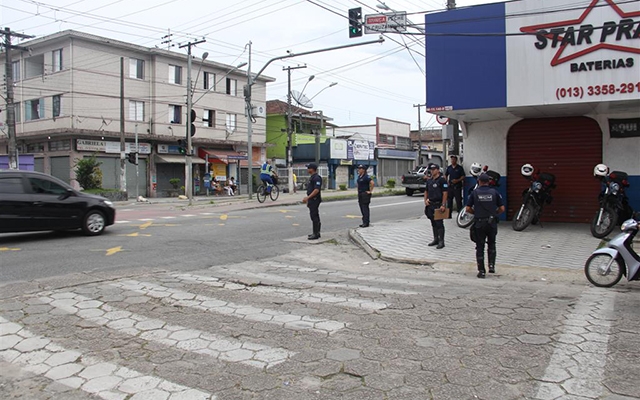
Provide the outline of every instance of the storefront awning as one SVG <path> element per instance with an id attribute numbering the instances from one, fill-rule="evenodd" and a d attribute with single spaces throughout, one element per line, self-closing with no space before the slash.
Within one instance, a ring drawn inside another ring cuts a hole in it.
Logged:
<path id="1" fill-rule="evenodd" d="M 185 164 L 185 156 L 181 155 L 156 155 L 156 163 L 168 163 Z M 205 164 L 205 160 L 198 157 L 192 156 L 192 164 Z"/>
<path id="2" fill-rule="evenodd" d="M 199 149 L 198 155 L 202 158 L 208 158 L 209 162 L 221 162 L 226 164 L 231 163 L 236 163 L 240 160 L 246 160 L 247 156 L 232 150 L 203 149 Z"/>

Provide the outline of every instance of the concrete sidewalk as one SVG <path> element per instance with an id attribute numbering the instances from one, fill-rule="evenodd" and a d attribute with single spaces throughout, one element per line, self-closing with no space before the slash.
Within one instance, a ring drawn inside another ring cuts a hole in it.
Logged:
<path id="1" fill-rule="evenodd" d="M 475 244 L 469 239 L 469 230 L 458 227 L 454 219 L 445 220 L 445 248 L 440 250 L 426 245 L 432 240 L 430 222 L 425 216 L 419 218 L 399 221 L 386 221 L 373 224 L 367 228 L 352 229 L 350 233 L 351 238 L 365 248 L 373 256 L 392 261 L 428 265 L 438 262 L 463 263 L 475 263 Z M 514 231 L 509 222 L 502 222 L 499 226 L 497 241 L 497 270 L 502 265 L 507 266 L 582 269 L 586 260 L 602 241 L 592 236 L 588 224 L 572 224 L 546 223 L 543 228 L 537 225 L 528 227 L 525 231 L 519 232 Z"/>

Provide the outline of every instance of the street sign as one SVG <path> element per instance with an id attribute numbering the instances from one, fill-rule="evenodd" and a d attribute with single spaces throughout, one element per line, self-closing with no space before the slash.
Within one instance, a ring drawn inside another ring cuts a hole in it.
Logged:
<path id="1" fill-rule="evenodd" d="M 407 28 L 407 17 L 406 12 L 395 12 L 391 13 L 365 15 L 364 22 L 364 34 L 389 33 L 406 32 Z"/>
<path id="2" fill-rule="evenodd" d="M 449 120 L 449 118 L 444 116 L 438 115 L 436 116 L 436 120 L 439 124 L 444 125 L 448 124 Z"/>

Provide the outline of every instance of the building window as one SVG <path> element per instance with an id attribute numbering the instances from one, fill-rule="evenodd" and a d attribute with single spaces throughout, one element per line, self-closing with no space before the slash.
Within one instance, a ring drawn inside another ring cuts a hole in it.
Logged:
<path id="1" fill-rule="evenodd" d="M 25 102 L 25 121 L 38 120 L 44 118 L 44 99 L 36 99 L 30 100 Z"/>
<path id="2" fill-rule="evenodd" d="M 27 145 L 27 153 L 44 153 L 45 149 L 45 143 L 31 143 Z"/>
<path id="3" fill-rule="evenodd" d="M 411 150 L 412 148 L 411 140 L 410 138 L 402 137 L 397 137 L 397 143 L 396 147 L 399 149 L 407 150 Z"/>
<path id="4" fill-rule="evenodd" d="M 203 89 L 208 90 L 214 91 L 216 90 L 215 85 L 216 74 L 214 73 L 208 72 L 204 72 Z"/>
<path id="5" fill-rule="evenodd" d="M 52 104 L 53 118 L 55 118 L 61 116 L 61 95 L 56 95 L 52 97 Z"/>
<path id="6" fill-rule="evenodd" d="M 144 60 L 136 59 L 134 58 L 130 58 L 130 67 L 129 76 L 130 78 L 143 80 L 144 78 Z"/>
<path id="7" fill-rule="evenodd" d="M 21 121 L 21 112 L 22 106 L 21 108 L 21 103 L 14 103 L 15 115 L 15 119 L 16 123 L 20 123 Z"/>
<path id="8" fill-rule="evenodd" d="M 57 72 L 62 70 L 63 66 L 62 53 L 62 49 L 60 49 L 52 51 L 52 72 Z"/>
<path id="9" fill-rule="evenodd" d="M 12 63 L 12 68 L 13 80 L 14 82 L 18 82 L 21 80 L 21 76 L 20 61 L 15 61 L 13 62 Z"/>
<path id="10" fill-rule="evenodd" d="M 144 102 L 140 101 L 135 101 L 131 100 L 129 103 L 130 105 L 129 118 L 130 120 L 139 121 L 144 121 Z"/>
<path id="11" fill-rule="evenodd" d="M 53 141 L 49 142 L 49 151 L 70 151 L 71 149 L 71 144 L 70 140 L 60 140 L 56 141 Z"/>
<path id="12" fill-rule="evenodd" d="M 44 53 L 39 55 L 33 56 L 25 59 L 25 79 L 28 79 L 44 75 L 44 70 L 45 72 L 44 65 L 45 65 L 44 58 Z"/>
<path id="13" fill-rule="evenodd" d="M 235 131 L 237 127 L 237 114 L 227 114 L 226 117 L 226 129 L 231 132 Z"/>
<path id="14" fill-rule="evenodd" d="M 229 78 L 226 78 L 226 94 L 234 96 L 237 96 L 237 80 Z"/>
<path id="15" fill-rule="evenodd" d="M 182 112 L 182 106 L 178 105 L 169 105 L 169 122 L 173 124 L 181 124 Z"/>
<path id="16" fill-rule="evenodd" d="M 203 119 L 203 126 L 206 127 L 215 127 L 215 111 L 213 110 L 204 110 Z"/>
<path id="17" fill-rule="evenodd" d="M 182 68 L 183 67 L 173 65 L 169 65 L 169 82 L 175 84 L 181 84 Z"/>
<path id="18" fill-rule="evenodd" d="M 380 144 L 387 145 L 395 145 L 396 141 L 394 140 L 396 139 L 395 136 L 390 135 L 380 134 L 379 136 Z"/>

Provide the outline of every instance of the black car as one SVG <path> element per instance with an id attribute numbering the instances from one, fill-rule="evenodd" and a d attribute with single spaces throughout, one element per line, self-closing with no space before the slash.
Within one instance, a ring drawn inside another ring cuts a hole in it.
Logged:
<path id="1" fill-rule="evenodd" d="M 16 170 L 0 170 L 0 233 L 36 231 L 81 229 L 87 235 L 93 236 L 103 233 L 105 227 L 115 223 L 115 209 L 112 202 L 105 198 L 76 191 L 68 185 L 60 180 L 49 175 L 37 172 Z"/>

